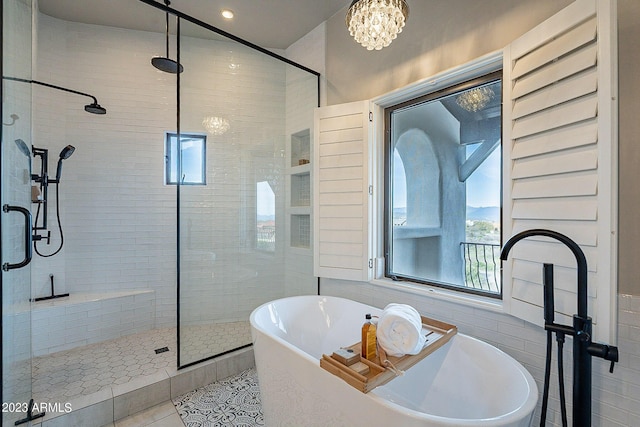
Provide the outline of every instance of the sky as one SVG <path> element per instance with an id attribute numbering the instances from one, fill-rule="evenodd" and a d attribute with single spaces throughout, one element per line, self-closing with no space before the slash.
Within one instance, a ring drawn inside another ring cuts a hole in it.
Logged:
<path id="1" fill-rule="evenodd" d="M 474 172 L 467 180 L 467 205 L 475 207 L 480 207 L 501 206 L 500 199 L 500 186 L 501 172 L 500 151 L 498 147 Z M 401 185 L 394 186 L 393 203 L 395 208 L 406 207 L 406 195 L 405 172 L 398 152 L 394 150 L 394 182 Z"/>
<path id="2" fill-rule="evenodd" d="M 257 182 L 257 207 L 256 211 L 257 215 L 262 216 L 275 215 L 275 195 L 271 187 L 267 181 Z"/>

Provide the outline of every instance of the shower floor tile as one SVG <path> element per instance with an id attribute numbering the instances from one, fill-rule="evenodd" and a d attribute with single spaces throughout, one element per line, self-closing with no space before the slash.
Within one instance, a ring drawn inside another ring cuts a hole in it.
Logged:
<path id="1" fill-rule="evenodd" d="M 191 362 L 200 360 L 214 354 L 211 350 L 212 345 L 215 345 L 216 353 L 221 353 L 251 343 L 251 336 L 250 327 L 248 322 L 229 322 L 227 323 L 219 323 L 196 325 L 192 325 L 185 327 L 181 327 L 181 353 L 180 358 L 183 365 Z"/>
<path id="2" fill-rule="evenodd" d="M 145 376 L 154 374 L 166 368 L 174 368 L 176 364 L 176 328 L 164 328 L 152 330 L 34 358 L 33 363 L 33 395 L 36 402 L 66 402 L 75 397 L 86 395 Z M 181 342 L 182 348 L 181 363 L 188 363 L 251 343 L 249 322 L 231 322 L 183 327 Z M 166 346 L 170 350 L 156 354 L 155 350 Z"/>

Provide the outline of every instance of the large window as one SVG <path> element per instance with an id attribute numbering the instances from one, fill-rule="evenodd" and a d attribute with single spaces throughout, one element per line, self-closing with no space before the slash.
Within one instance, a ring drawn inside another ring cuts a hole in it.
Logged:
<path id="1" fill-rule="evenodd" d="M 180 144 L 178 144 L 178 134 L 167 132 L 165 138 L 165 184 L 178 184 L 178 176 L 181 176 L 180 185 L 206 185 L 206 135 L 200 134 L 180 134 Z M 180 153 L 177 151 L 180 145 Z M 181 165 L 179 165 L 179 159 L 181 159 Z"/>
<path id="2" fill-rule="evenodd" d="M 385 233 L 386 276 L 398 280 L 405 280 L 447 287 L 497 297 L 501 296 L 500 262 L 499 257 L 501 238 L 501 73 L 495 73 L 385 109 L 387 133 L 385 206 L 386 210 Z"/>

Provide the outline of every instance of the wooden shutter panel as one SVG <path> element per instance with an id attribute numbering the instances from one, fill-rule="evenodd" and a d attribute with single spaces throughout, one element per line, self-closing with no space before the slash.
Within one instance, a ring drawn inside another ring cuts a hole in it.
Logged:
<path id="1" fill-rule="evenodd" d="M 588 298 L 589 314 L 594 320 L 594 330 L 598 340 L 609 341 L 615 339 L 616 291 L 616 199 L 617 147 L 615 121 L 615 73 L 614 12 L 610 0 L 578 0 L 515 41 L 504 51 L 504 119 L 505 178 L 504 239 L 525 229 L 542 228 L 554 230 L 569 236 L 579 244 L 587 256 L 588 268 Z M 577 310 L 575 259 L 563 245 L 551 239 L 530 238 L 517 244 L 504 265 L 504 296 L 506 309 L 513 315 L 542 325 L 542 262 L 555 263 L 556 315 L 558 321 L 571 323 L 571 317 Z"/>
<path id="2" fill-rule="evenodd" d="M 369 253 L 369 170 L 368 141 L 371 125 L 369 119 L 369 103 L 364 101 L 319 108 L 315 111 L 314 152 L 314 274 L 319 277 L 365 281 L 370 280 Z"/>

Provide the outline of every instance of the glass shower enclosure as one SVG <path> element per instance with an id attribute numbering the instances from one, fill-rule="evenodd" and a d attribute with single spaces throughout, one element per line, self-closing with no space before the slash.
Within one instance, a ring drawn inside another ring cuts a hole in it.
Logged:
<path id="1" fill-rule="evenodd" d="M 3 425 L 9 425 L 24 418 L 25 408 L 32 396 L 31 341 L 31 316 L 30 309 L 31 287 L 31 270 L 29 264 L 31 256 L 31 218 L 28 210 L 31 203 L 30 151 L 31 133 L 31 85 L 15 81 L 2 80 L 2 107 L 1 170 L 2 218 L 0 222 L 2 241 L 2 274 L 1 278 L 2 296 L 2 402 L 15 404 L 20 402 L 21 408 L 3 408 Z M 31 79 L 32 12 L 30 3 L 17 0 L 3 1 L 2 10 L 2 75 Z"/>
<path id="2" fill-rule="evenodd" d="M 154 32 L 69 22 L 36 11 L 31 0 L 2 0 L 2 74 L 28 81 L 2 80 L 2 130 L 1 213 L 3 402 L 23 402 L 52 395 L 49 389 L 38 390 L 38 360 L 60 351 L 125 336 L 161 330 L 171 352 L 177 350 L 178 369 L 251 345 L 249 315 L 259 304 L 282 297 L 317 293 L 317 280 L 313 275 L 311 221 L 311 151 L 314 108 L 318 106 L 319 74 L 287 58 L 232 36 L 154 0 L 130 2 L 131 7 L 146 7 L 157 23 L 169 13 L 171 54 L 185 69 L 178 75 L 154 69 L 150 58 L 165 51 L 163 27 Z M 65 238 L 65 249 L 53 258 L 34 257 L 31 263 L 24 262 L 33 248 L 32 228 L 36 215 L 29 217 L 38 202 L 32 203 L 32 145 L 57 151 L 68 143 L 76 147 L 76 154 L 67 163 L 60 195 Z M 92 302 L 81 309 L 88 319 L 93 314 L 104 336 L 77 321 L 78 316 L 46 318 L 32 300 L 47 291 L 52 272 L 56 273 L 56 287 L 72 296 L 101 295 L 109 305 L 123 294 L 137 302 L 134 306 L 121 305 L 120 311 L 97 313 Z M 89 115 L 77 98 L 26 83 L 37 78 L 95 93 L 109 113 L 99 116 Z M 66 343 L 57 333 L 45 333 L 33 324 L 61 321 L 60 331 L 76 328 L 82 343 Z M 3 413 L 2 425 L 12 425 L 27 412 Z"/>
<path id="3" fill-rule="evenodd" d="M 178 366 L 183 367 L 251 345 L 249 319 L 250 312 L 261 304 L 285 296 L 317 293 L 317 282 L 312 273 L 310 210 L 310 132 L 313 122 L 313 110 L 318 104 L 318 74 L 283 57 L 222 32 L 196 19 L 173 11 L 176 31 L 176 56 L 184 71 L 176 75 L 177 120 L 175 129 L 167 129 L 165 135 L 173 135 L 173 140 L 167 143 L 167 175 L 175 181 L 177 198 L 178 308 Z M 300 159 L 300 135 L 306 143 L 307 154 Z M 306 175 L 306 186 L 301 187 L 299 178 Z M 305 216 L 307 227 L 301 229 L 300 220 Z"/>

